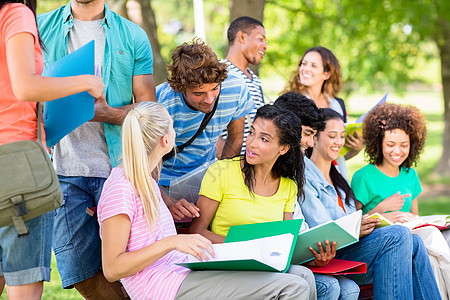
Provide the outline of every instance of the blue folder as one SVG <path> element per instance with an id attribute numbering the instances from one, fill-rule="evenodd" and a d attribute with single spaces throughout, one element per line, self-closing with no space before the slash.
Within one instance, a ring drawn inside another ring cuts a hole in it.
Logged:
<path id="1" fill-rule="evenodd" d="M 90 120 L 94 117 L 95 109 L 94 110 L 95 100 L 87 91 L 44 103 L 44 121 L 47 147 L 52 147 L 57 143 L 65 136 L 81 125 Z M 42 76 L 53 77 L 62 77 L 82 75 L 95 75 L 95 42 L 92 40 L 81 48 L 62 58 L 45 68 Z"/>

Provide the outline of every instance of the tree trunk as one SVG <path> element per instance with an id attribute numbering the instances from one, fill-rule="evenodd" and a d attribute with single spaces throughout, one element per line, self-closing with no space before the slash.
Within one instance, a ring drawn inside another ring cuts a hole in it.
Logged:
<path id="1" fill-rule="evenodd" d="M 229 0 L 230 20 L 229 18 L 230 23 L 239 17 L 244 16 L 248 16 L 258 20 L 263 23 L 265 0 Z M 258 75 L 258 66 L 250 65 L 250 69 Z"/>
<path id="2" fill-rule="evenodd" d="M 435 174 L 441 177 L 450 177 L 450 22 L 441 19 L 440 26 L 441 34 L 437 44 L 440 52 L 441 64 L 441 71 L 444 102 L 444 122 L 443 145 L 443 153 L 434 170 Z"/>
<path id="3" fill-rule="evenodd" d="M 126 7 L 128 0 L 107 0 L 107 4 L 108 4 L 110 9 L 118 14 L 123 17 L 129 19 Z"/>
<path id="4" fill-rule="evenodd" d="M 161 55 L 160 51 L 160 47 L 157 36 L 157 28 L 155 16 L 154 12 L 151 6 L 151 0 L 125 0 L 127 3 L 127 14 L 130 20 L 143 28 L 147 34 L 149 38 L 152 47 L 153 57 L 153 74 L 156 85 L 166 81 L 168 73 L 167 74 L 166 65 Z M 114 0 L 115 2 L 124 1 L 124 0 Z"/>

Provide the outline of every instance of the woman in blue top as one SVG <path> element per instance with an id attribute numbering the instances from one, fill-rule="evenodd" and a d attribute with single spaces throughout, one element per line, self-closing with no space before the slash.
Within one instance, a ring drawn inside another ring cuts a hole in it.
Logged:
<path id="1" fill-rule="evenodd" d="M 420 237 L 411 234 L 408 228 L 396 225 L 374 229 L 381 222 L 377 219 L 367 219 L 367 215 L 363 215 L 361 223 L 360 241 L 337 251 L 336 258 L 347 260 L 361 261 L 367 263 L 367 273 L 347 276 L 361 285 L 374 283 L 374 299 L 440 299 L 439 291 L 433 274 L 426 250 Z M 304 188 L 305 200 L 300 203 L 306 222 L 311 226 L 316 226 L 328 221 L 337 219 L 358 209 L 362 206 L 355 198 L 351 189 L 347 182 L 337 170 L 333 163 L 345 142 L 345 129 L 342 117 L 331 109 L 324 109 L 325 128 L 317 132 L 313 149 L 309 154 L 310 160 L 305 159 L 305 176 L 306 180 Z"/>

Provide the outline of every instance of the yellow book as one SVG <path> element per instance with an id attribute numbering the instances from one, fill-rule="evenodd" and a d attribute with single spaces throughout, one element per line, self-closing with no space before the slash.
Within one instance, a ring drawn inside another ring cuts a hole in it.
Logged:
<path id="1" fill-rule="evenodd" d="M 379 219 L 381 220 L 381 224 L 375 227 L 377 228 L 386 226 L 391 225 L 393 225 L 393 223 L 384 217 L 380 214 L 379 213 L 375 213 L 371 215 L 367 218 L 375 219 Z"/>
<path id="2" fill-rule="evenodd" d="M 354 136 L 356 131 L 362 136 L 362 123 L 351 123 L 353 124 L 348 124 L 345 129 L 345 137 L 346 141 L 349 134 L 353 136 Z M 339 157 L 340 157 L 344 156 L 347 152 L 351 150 L 350 148 L 344 145 L 340 152 L 339 153 Z"/>
<path id="3" fill-rule="evenodd" d="M 382 99 L 373 107 L 368 111 L 362 115 L 357 119 L 355 123 L 350 124 L 346 125 L 345 133 L 345 137 L 347 140 L 347 137 L 350 133 L 353 137 L 354 136 L 356 131 L 362 136 L 362 124 L 364 120 L 364 119 L 369 112 L 379 105 L 385 103 L 388 95 L 388 93 L 386 93 Z M 339 157 L 341 157 L 348 153 L 351 149 L 345 146 L 344 145 L 339 154 Z"/>

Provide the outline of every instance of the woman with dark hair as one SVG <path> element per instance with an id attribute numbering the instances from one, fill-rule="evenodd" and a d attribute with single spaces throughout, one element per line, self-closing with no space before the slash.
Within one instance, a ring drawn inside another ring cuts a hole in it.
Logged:
<path id="1" fill-rule="evenodd" d="M 317 46 L 307 50 L 302 57 L 299 63 L 294 78 L 289 82 L 288 86 L 285 90 L 285 92 L 291 91 L 300 93 L 313 100 L 319 108 L 330 108 L 338 112 L 342 117 L 346 124 L 348 115 L 343 99 L 336 96 L 341 87 L 341 67 L 335 55 L 327 48 L 321 46 Z M 345 160 L 353 157 L 359 153 L 363 147 L 363 141 L 359 133 L 355 133 L 355 136 L 348 135 L 347 146 L 352 149 L 346 154 L 344 159 L 338 159 L 339 169 L 343 174 L 345 178 L 347 172 L 345 164 Z"/>
<path id="2" fill-rule="evenodd" d="M 368 214 L 379 213 L 393 223 L 398 222 L 402 223 L 410 221 L 417 225 L 419 221 L 418 196 L 423 190 L 417 173 L 414 168 L 425 145 L 426 131 L 425 115 L 416 107 L 390 103 L 385 103 L 378 106 L 367 115 L 363 124 L 363 135 L 366 146 L 366 156 L 370 163 L 354 173 L 351 184 L 356 196 L 363 206 L 363 212 Z M 436 279 L 443 299 L 450 299 L 450 250 L 441 232 L 433 226 L 427 226 L 413 231 L 422 237 L 426 246 Z"/>
<path id="3" fill-rule="evenodd" d="M 297 194 L 303 199 L 303 162 L 299 145 L 301 134 L 301 127 L 299 119 L 292 113 L 271 105 L 265 105 L 258 110 L 247 140 L 248 146 L 244 156 L 215 162 L 208 170 L 203 179 L 199 197 L 198 206 L 202 212 L 199 218 L 194 219 L 190 231 L 200 233 L 214 242 L 218 243 L 223 242 L 230 226 L 251 223 L 291 219 Z M 207 229 L 211 223 L 211 231 Z"/>
<path id="4" fill-rule="evenodd" d="M 102 79 L 95 76 L 87 75 L 65 78 L 53 78 L 40 76 L 44 65 L 36 23 L 33 1 L 0 0 L 0 66 L 0 139 L 0 145 L 23 140 L 37 140 L 37 102 L 47 101 L 86 91 L 97 99 L 103 94 L 103 86 Z M 43 281 L 50 281 L 50 269 L 53 223 L 52 211 L 25 222 L 30 234 L 19 238 L 13 225 L 0 228 L 0 275 L 4 276 L 7 286 L 8 299 L 40 299 L 43 291 Z"/>
<path id="5" fill-rule="evenodd" d="M 378 106 L 367 115 L 363 124 L 363 136 L 365 140 L 366 148 L 365 152 L 370 164 L 356 171 L 352 179 L 352 187 L 359 201 L 364 205 L 363 212 L 371 214 L 376 212 L 381 213 L 392 222 L 404 222 L 418 215 L 418 207 L 417 198 L 422 189 L 418 175 L 412 167 L 416 164 L 424 148 L 426 137 L 425 115 L 416 107 L 390 103 L 385 103 Z"/>
<path id="6" fill-rule="evenodd" d="M 367 263 L 367 274 L 346 276 L 361 285 L 373 283 L 374 299 L 440 299 L 439 292 L 423 242 L 419 236 L 412 234 L 409 229 L 403 226 L 393 225 L 375 229 L 375 226 L 380 224 L 380 219 L 368 219 L 366 214 L 361 219 L 360 241 L 337 251 L 336 258 L 346 260 L 361 261 Z M 306 222 L 311 226 L 316 226 L 328 221 L 337 219 L 355 211 L 363 206 L 356 200 L 350 186 L 340 173 L 336 171 L 333 163 L 345 142 L 345 128 L 341 115 L 330 109 L 324 109 L 325 128 L 317 132 L 313 149 L 309 154 L 310 160 L 305 158 L 305 199 L 300 203 Z"/>
<path id="7" fill-rule="evenodd" d="M 200 216 L 194 219 L 190 228 L 190 233 L 199 233 L 214 243 L 220 243 L 224 241 L 230 227 L 235 225 L 275 221 L 292 219 L 295 204 L 298 194 L 303 198 L 304 167 L 302 154 L 300 149 L 301 123 L 295 114 L 273 105 L 266 105 L 258 109 L 246 141 L 247 145 L 244 156 L 215 162 L 207 171 L 202 182 L 197 205 L 200 210 Z M 306 279 L 312 291 L 309 298 L 314 299 L 316 295 L 314 277 L 309 270 L 301 266 L 292 266 L 288 272 L 299 274 Z"/>

